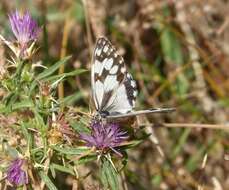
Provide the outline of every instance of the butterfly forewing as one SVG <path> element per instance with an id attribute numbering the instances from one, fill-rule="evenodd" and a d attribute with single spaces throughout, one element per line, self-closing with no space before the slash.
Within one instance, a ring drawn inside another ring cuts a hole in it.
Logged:
<path id="1" fill-rule="evenodd" d="M 136 84 L 131 75 L 126 71 L 126 67 L 123 58 L 118 54 L 116 50 L 109 41 L 105 38 L 99 38 L 96 43 L 93 58 L 92 68 L 91 73 L 92 93 L 95 106 L 98 112 L 107 112 L 112 115 L 118 113 L 126 113 L 132 110 L 134 106 L 136 95 L 137 95 Z"/>

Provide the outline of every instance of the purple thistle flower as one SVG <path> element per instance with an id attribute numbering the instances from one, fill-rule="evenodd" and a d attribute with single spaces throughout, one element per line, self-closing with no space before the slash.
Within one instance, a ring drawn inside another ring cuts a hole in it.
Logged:
<path id="1" fill-rule="evenodd" d="M 9 19 L 12 31 L 18 42 L 22 48 L 26 48 L 29 42 L 37 39 L 37 35 L 40 29 L 38 26 L 36 21 L 32 19 L 31 14 L 30 16 L 29 12 L 25 12 L 25 14 L 19 14 L 18 10 L 17 12 L 16 10 L 15 12 L 9 15 Z"/>
<path id="2" fill-rule="evenodd" d="M 96 148 L 101 150 L 105 150 L 109 148 L 118 153 L 114 148 L 120 145 L 123 141 L 127 139 L 128 137 L 126 134 L 126 132 L 121 131 L 120 126 L 116 124 L 113 124 L 109 123 L 105 125 L 102 125 L 102 124 L 98 122 L 95 122 L 91 124 L 91 134 L 89 135 L 85 134 L 81 134 L 81 139 L 87 142 L 87 146 L 92 147 L 96 147 Z"/>
<path id="3" fill-rule="evenodd" d="M 9 167 L 7 171 L 7 178 L 9 182 L 15 185 L 19 186 L 25 184 L 29 183 L 28 182 L 28 177 L 27 173 L 23 168 L 24 165 L 26 161 L 22 159 L 17 158 L 17 159 L 14 160 Z"/>

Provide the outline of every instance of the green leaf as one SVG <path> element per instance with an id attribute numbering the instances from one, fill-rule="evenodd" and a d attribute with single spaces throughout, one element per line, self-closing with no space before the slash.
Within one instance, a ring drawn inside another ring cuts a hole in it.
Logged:
<path id="1" fill-rule="evenodd" d="M 187 138 L 188 138 L 191 131 L 191 129 L 184 129 L 182 133 L 178 139 L 178 142 L 177 142 L 175 147 L 173 149 L 171 158 L 173 159 L 177 158 L 176 157 L 181 151 L 187 140 Z"/>
<path id="2" fill-rule="evenodd" d="M 56 176 L 55 168 L 52 167 L 52 164 L 50 167 L 50 171 L 53 178 L 57 177 Z"/>
<path id="3" fill-rule="evenodd" d="M 45 156 L 44 148 L 33 148 L 35 149 L 31 149 L 31 151 L 30 151 L 34 161 L 39 162 L 37 163 L 41 163 L 43 159 Z"/>
<path id="4" fill-rule="evenodd" d="M 97 157 L 97 154 L 89 154 L 91 155 L 84 156 L 79 159 L 79 160 L 75 163 L 79 165 L 89 163 L 87 162 L 91 162 L 97 159 L 98 155 Z"/>
<path id="5" fill-rule="evenodd" d="M 73 71 L 72 72 L 59 74 L 57 75 L 52 76 L 44 79 L 43 81 L 56 81 L 60 80 L 60 81 L 67 77 L 76 76 L 87 71 L 88 70 L 82 69 L 78 69 Z"/>
<path id="6" fill-rule="evenodd" d="M 16 103 L 15 102 L 12 106 L 12 110 L 14 110 L 24 108 L 29 108 L 34 107 L 34 105 L 32 101 L 30 100 L 23 100 L 23 101 Z"/>
<path id="7" fill-rule="evenodd" d="M 0 113 L 7 113 L 9 111 L 6 106 L 5 104 L 1 104 L 0 102 Z"/>
<path id="8" fill-rule="evenodd" d="M 89 151 L 91 148 L 83 146 L 75 148 L 62 147 L 55 145 L 56 146 L 52 146 L 50 147 L 57 151 L 64 154 L 69 155 L 80 155 L 84 153 Z"/>
<path id="9" fill-rule="evenodd" d="M 102 158 L 101 174 L 101 178 L 102 182 L 105 187 L 106 188 L 107 188 L 108 184 L 111 189 L 112 190 L 118 190 L 119 185 L 118 180 L 118 174 L 109 160 L 105 158 Z"/>
<path id="10" fill-rule="evenodd" d="M 127 142 L 120 145 L 118 146 L 125 149 L 129 149 L 137 146 L 144 141 L 142 140 L 134 140 Z"/>
<path id="11" fill-rule="evenodd" d="M 161 39 L 160 37 L 161 42 L 162 50 L 166 60 L 169 62 L 175 63 L 178 64 L 183 64 L 183 56 L 181 46 L 179 41 L 176 35 L 169 27 L 170 26 L 165 26 L 161 35 Z"/>
<path id="12" fill-rule="evenodd" d="M 120 169 L 117 171 L 119 171 L 123 170 L 126 165 L 127 165 L 128 161 L 128 156 L 127 151 L 123 151 L 122 154 L 123 158 L 122 159 L 122 165 Z"/>
<path id="13" fill-rule="evenodd" d="M 62 99 L 60 102 L 61 106 L 63 104 L 64 105 L 68 105 L 66 106 L 70 105 L 73 105 L 73 103 L 83 97 L 83 93 L 81 91 L 77 91 L 77 92 Z"/>
<path id="14" fill-rule="evenodd" d="M 168 27 L 165 27 L 163 31 L 160 40 L 161 38 L 161 45 L 164 56 L 166 61 L 172 63 L 170 64 L 175 64 L 180 65 L 180 66 L 184 64 L 184 60 L 181 47 L 179 40 L 174 32 L 167 26 Z M 176 89 L 175 89 L 180 95 L 185 94 L 188 90 L 189 86 L 188 81 L 186 77 L 183 73 L 180 73 L 176 81 Z"/>
<path id="15" fill-rule="evenodd" d="M 52 163 L 50 167 L 50 170 L 52 167 L 52 169 L 61 171 L 62 172 L 70 174 L 74 176 L 75 176 L 74 170 L 61 165 L 60 165 L 53 163 Z"/>
<path id="16" fill-rule="evenodd" d="M 73 16 L 78 22 L 83 23 L 85 19 L 85 15 L 83 6 L 81 2 L 82 1 L 75 1 L 75 4 L 74 2 L 72 12 Z"/>
<path id="17" fill-rule="evenodd" d="M 13 98 L 11 97 L 15 96 L 15 93 L 14 92 L 10 92 L 4 97 L 3 97 L 2 101 L 5 105 L 9 104 L 9 101 Z"/>
<path id="18" fill-rule="evenodd" d="M 70 124 L 72 128 L 80 134 L 82 133 L 86 133 L 88 134 L 90 133 L 90 129 L 89 128 L 85 126 L 86 120 L 87 119 L 83 117 L 80 119 L 81 120 L 77 122 L 73 121 L 69 121 Z"/>
<path id="19" fill-rule="evenodd" d="M 222 98 L 218 100 L 217 100 L 219 104 L 219 106 L 227 108 L 229 107 L 229 98 L 228 97 L 224 97 Z"/>
<path id="20" fill-rule="evenodd" d="M 43 182 L 45 183 L 49 190 L 58 190 L 49 177 L 42 171 L 40 171 L 39 174 Z"/>
<path id="21" fill-rule="evenodd" d="M 28 125 L 31 123 L 21 122 L 21 129 L 24 136 L 27 142 L 28 147 L 31 148 L 32 148 L 32 135 L 28 132 L 28 128 L 32 126 Z"/>
<path id="22" fill-rule="evenodd" d="M 49 76 L 55 72 L 60 66 L 66 64 L 69 59 L 72 57 L 70 56 L 68 56 L 64 58 L 57 62 L 53 65 L 47 69 L 45 70 L 36 77 L 37 80 L 40 80 Z"/>
<path id="23" fill-rule="evenodd" d="M 56 10 L 52 10 L 51 12 L 51 9 L 49 13 L 48 11 L 46 15 L 48 21 L 52 23 L 52 22 L 61 21 L 65 20 L 66 19 L 66 15 L 65 12 L 61 12 Z"/>
<path id="24" fill-rule="evenodd" d="M 44 121 L 42 116 L 40 114 L 37 109 L 33 109 L 33 114 L 34 112 L 36 122 L 37 122 L 39 130 L 40 129 L 42 129 L 41 132 L 46 132 L 47 127 Z"/>
<path id="25" fill-rule="evenodd" d="M 184 61 L 183 54 L 180 42 L 178 38 L 171 28 L 167 26 L 165 26 L 160 39 L 161 39 L 161 43 L 162 51 L 164 55 L 165 59 L 168 63 L 180 65 L 180 66 L 184 64 Z M 188 81 L 186 77 L 183 73 L 180 73 L 177 78 L 176 83 L 177 84 L 175 90 L 181 95 L 185 94 L 188 91 L 189 85 Z"/>
<path id="26" fill-rule="evenodd" d="M 18 186 L 20 187 L 16 187 L 16 190 L 23 190 L 24 187 L 22 186 Z"/>
<path id="27" fill-rule="evenodd" d="M 9 112 L 12 111 L 12 107 L 15 103 L 18 97 L 18 94 L 13 93 L 9 93 L 6 98 L 4 98 L 3 102 L 6 106 L 5 112 Z"/>
<path id="28" fill-rule="evenodd" d="M 173 30 L 173 26 L 169 25 L 166 25 L 159 27 L 158 30 L 161 35 L 160 38 L 160 42 L 164 58 L 168 63 L 173 64 L 178 64 L 176 65 L 181 66 L 185 63 L 182 48 L 181 43 L 179 38 L 175 30 Z M 173 87 L 177 94 L 182 95 L 186 94 L 189 88 L 189 82 L 186 75 L 184 73 L 180 73 L 177 78 L 176 83 Z M 165 8 L 164 12 L 164 16 L 169 16 L 170 14 L 170 10 L 167 8 Z"/>
<path id="29" fill-rule="evenodd" d="M 67 63 L 67 62 L 71 57 L 72 56 L 68 56 L 64 58 L 57 62 L 53 65 L 39 74 L 38 75 L 34 81 L 32 83 L 30 87 L 29 94 L 31 94 L 33 90 L 36 86 L 37 85 L 37 81 L 38 81 L 47 77 L 54 73 L 60 66 Z"/>
<path id="30" fill-rule="evenodd" d="M 15 148 L 8 145 L 8 143 L 4 143 L 4 150 L 6 154 L 7 155 L 11 157 L 12 158 L 18 158 L 19 154 L 18 150 Z"/>
<path id="31" fill-rule="evenodd" d="M 163 179 L 161 175 L 155 175 L 155 177 L 154 175 L 151 181 L 151 182 L 154 187 L 158 187 L 162 181 Z"/>
<path id="32" fill-rule="evenodd" d="M 105 165 L 102 163 L 101 169 L 100 176 L 101 181 L 104 187 L 104 189 L 108 189 L 109 187 L 109 185 L 106 173 Z"/>

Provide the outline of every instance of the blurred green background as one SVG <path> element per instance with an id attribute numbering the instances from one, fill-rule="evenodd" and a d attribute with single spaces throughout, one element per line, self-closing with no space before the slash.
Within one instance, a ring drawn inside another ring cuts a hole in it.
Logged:
<path id="1" fill-rule="evenodd" d="M 48 66 L 66 55 L 72 55 L 70 62 L 64 69 L 70 71 L 79 68 L 85 68 L 90 70 L 91 58 L 96 38 L 100 36 L 106 36 L 116 47 L 123 56 L 129 70 L 137 81 L 139 92 L 136 109 L 145 109 L 151 107 L 176 107 L 177 111 L 173 114 L 148 116 L 139 118 L 139 123 L 152 123 L 153 136 L 138 147 L 129 152 L 129 161 L 125 171 L 125 179 L 128 189 L 138 190 L 153 189 L 225 189 L 229 189 L 229 135 L 227 127 L 229 123 L 229 19 L 228 11 L 229 2 L 222 0 L 134 0 L 124 1 L 118 0 L 114 1 L 98 0 L 16 0 L 0 0 L 0 32 L 8 39 L 13 39 L 13 35 L 10 31 L 7 15 L 16 9 L 20 11 L 28 10 L 37 21 L 42 28 L 38 42 L 39 49 L 33 61 L 39 61 Z M 88 110 L 90 98 L 90 73 L 88 72 L 78 77 L 69 79 L 64 82 L 64 96 L 74 94 L 69 104 Z M 85 178 L 84 189 L 96 189 L 93 178 Z M 220 125 L 225 125 L 224 130 L 214 129 L 203 129 L 201 124 L 211 124 L 215 128 Z M 161 156 L 155 143 L 155 137 L 159 142 L 160 148 L 166 156 Z M 9 55 L 9 51 L 6 47 L 1 57 L 2 60 Z M 207 161 L 203 169 L 202 167 L 203 159 L 207 157 Z M 167 127 L 157 127 L 159 123 Z M 191 129 L 190 123 L 197 127 Z M 65 182 L 71 184 L 67 177 Z"/>

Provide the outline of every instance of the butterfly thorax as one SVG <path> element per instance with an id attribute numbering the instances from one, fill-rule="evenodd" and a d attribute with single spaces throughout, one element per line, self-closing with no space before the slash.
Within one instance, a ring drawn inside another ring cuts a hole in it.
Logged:
<path id="1" fill-rule="evenodd" d="M 109 112 L 107 111 L 98 111 L 94 114 L 93 119 L 93 120 L 99 122 L 104 123 L 106 119 L 106 118 L 109 114 Z"/>

